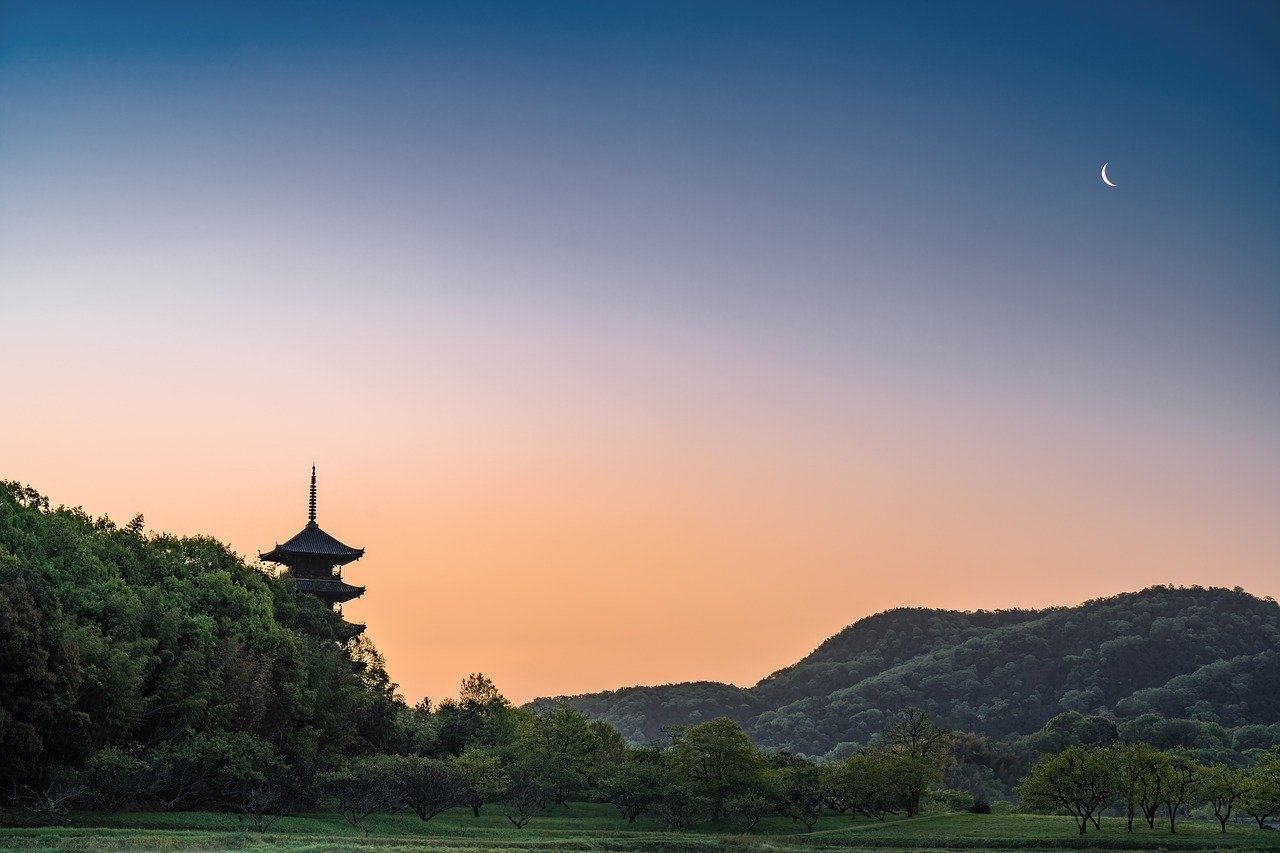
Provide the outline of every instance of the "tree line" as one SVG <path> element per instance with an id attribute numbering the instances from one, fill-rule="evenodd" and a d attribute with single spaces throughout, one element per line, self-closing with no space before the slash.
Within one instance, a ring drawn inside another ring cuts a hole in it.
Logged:
<path id="1" fill-rule="evenodd" d="M 456 700 L 400 708 L 395 721 L 396 750 L 348 756 L 315 773 L 300 773 L 262 740 L 243 733 L 187 734 L 150 746 L 108 747 L 93 754 L 81 769 L 62 767 L 15 800 L 58 823 L 72 808 L 230 809 L 264 832 L 283 815 L 329 807 L 360 832 L 372 833 L 380 817 L 407 810 L 425 822 L 451 808 L 468 808 L 477 818 L 484 809 L 496 809 L 520 829 L 540 814 L 581 802 L 610 803 L 629 824 L 647 812 L 678 831 L 706 822 L 727 822 L 749 832 L 765 817 L 784 816 L 810 829 L 824 813 L 885 820 L 889 814 L 914 815 L 952 757 L 953 734 L 932 724 L 922 710 L 908 709 L 880 735 L 876 744 L 826 766 L 786 753 L 766 753 L 756 749 L 738 724 L 726 718 L 668 730 L 661 742 L 633 747 L 612 727 L 564 704 L 533 709 L 513 707 L 483 674 L 467 677 Z"/>
<path id="2" fill-rule="evenodd" d="M 1171 833 L 1176 833 L 1178 817 L 1197 805 L 1210 807 L 1224 834 L 1233 814 L 1242 813 L 1252 817 L 1262 830 L 1270 817 L 1280 814 L 1280 746 L 1258 756 L 1251 766 L 1233 768 L 1223 764 L 1204 765 L 1184 746 L 1161 751 L 1144 742 L 1107 746 L 1072 746 L 1056 754 L 1043 757 L 1019 786 L 1021 805 L 1028 809 L 1061 809 L 1072 815 L 1082 836 L 1091 824 L 1098 829 L 1103 812 L 1117 807 L 1126 819 L 1127 831 L 1132 832 L 1137 815 L 1153 829 L 1162 813 Z"/>

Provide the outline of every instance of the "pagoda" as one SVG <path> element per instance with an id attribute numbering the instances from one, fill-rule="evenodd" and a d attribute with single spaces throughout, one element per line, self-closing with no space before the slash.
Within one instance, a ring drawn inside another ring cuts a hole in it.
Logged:
<path id="1" fill-rule="evenodd" d="M 270 551 L 258 554 L 260 560 L 286 566 L 298 591 L 310 594 L 341 611 L 340 604 L 364 594 L 365 587 L 347 584 L 342 580 L 341 567 L 362 557 L 365 550 L 349 547 L 321 529 L 316 522 L 316 472 L 312 466 L 308 522 L 301 532 L 282 544 L 278 544 Z"/>

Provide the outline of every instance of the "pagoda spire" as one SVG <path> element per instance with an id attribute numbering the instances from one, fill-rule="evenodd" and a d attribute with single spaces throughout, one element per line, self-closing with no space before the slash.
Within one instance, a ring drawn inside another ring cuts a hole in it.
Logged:
<path id="1" fill-rule="evenodd" d="M 273 549 L 259 554 L 260 561 L 278 563 L 286 568 L 298 592 L 310 594 L 331 607 L 360 596 L 366 589 L 362 586 L 354 586 L 343 581 L 341 567 L 360 559 L 364 554 L 363 549 L 353 548 L 341 542 L 320 528 L 316 522 L 316 466 L 312 464 L 307 524 L 300 532 L 283 544 L 277 543 Z M 351 629 L 357 634 L 364 627 L 352 625 Z"/>
<path id="2" fill-rule="evenodd" d="M 316 524 L 316 468 L 314 463 L 312 467 L 310 486 L 309 512 L 308 523 L 313 526 Z"/>

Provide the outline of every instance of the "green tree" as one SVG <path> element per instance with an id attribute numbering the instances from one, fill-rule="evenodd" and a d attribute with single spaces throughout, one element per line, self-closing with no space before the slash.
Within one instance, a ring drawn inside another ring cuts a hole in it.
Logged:
<path id="1" fill-rule="evenodd" d="M 601 720 L 591 720 L 589 726 L 598 744 L 594 766 L 589 771 L 589 783 L 594 787 L 599 785 L 605 777 L 626 761 L 632 752 L 625 738 L 613 725 Z"/>
<path id="2" fill-rule="evenodd" d="M 1280 813 L 1280 747 L 1273 747 L 1270 752 L 1260 756 L 1258 763 L 1247 771 L 1240 801 L 1240 810 L 1254 818 L 1257 822 L 1260 830 L 1265 827 L 1268 817 Z"/>
<path id="3" fill-rule="evenodd" d="M 510 782 L 504 796 L 504 814 L 512 825 L 518 829 L 523 829 L 535 814 L 542 812 L 548 793 L 532 775 L 518 769 L 512 772 Z"/>
<path id="4" fill-rule="evenodd" d="M 296 592 L 291 582 L 258 572 L 212 538 L 146 535 L 139 520 L 123 528 L 75 509 L 53 509 L 37 492 L 11 483 L 0 483 L 0 656 L 0 786 L 35 785 L 54 766 L 87 770 L 98 800 L 107 808 L 118 806 L 124 793 L 163 807 L 185 807 L 205 800 L 227 802 L 228 792 L 266 785 L 269 775 L 245 755 L 288 767 L 290 796 L 309 801 L 316 772 L 362 754 L 406 749 L 403 708 L 375 647 L 322 602 Z M 121 784 L 103 785 L 108 770 L 120 770 Z"/>
<path id="5" fill-rule="evenodd" d="M 292 783 L 291 769 L 278 759 L 267 744 L 260 742 L 260 747 L 251 747 L 243 753 L 238 765 L 222 776 L 224 787 L 220 799 L 259 832 L 264 833 L 281 818 L 294 808 L 296 788 Z"/>
<path id="6" fill-rule="evenodd" d="M 661 751 L 651 747 L 640 747 L 630 752 L 621 762 L 610 769 L 601 781 L 600 794 L 603 800 L 614 805 L 622 816 L 631 824 L 660 799 L 667 781 Z"/>
<path id="7" fill-rule="evenodd" d="M 143 752 L 144 769 L 141 778 L 141 793 L 164 810 L 194 807 L 206 802 L 229 803 L 238 791 L 249 785 L 262 785 L 286 771 L 271 745 L 252 735 L 242 732 L 213 731 L 209 732 L 186 732 L 180 737 Z M 126 769 L 130 761 L 122 756 L 113 756 L 118 763 L 114 768 L 99 764 L 96 769 Z"/>
<path id="8" fill-rule="evenodd" d="M 1080 835 L 1086 834 L 1090 819 L 1107 807 L 1118 795 L 1117 774 L 1113 752 L 1095 747 L 1077 747 L 1070 747 L 1059 754 L 1043 757 L 1033 768 L 1031 773 L 1019 786 L 1019 796 L 1024 808 L 1035 809 L 1057 807 L 1068 811 L 1075 821 Z"/>
<path id="9" fill-rule="evenodd" d="M 877 751 L 865 750 L 848 757 L 826 769 L 827 782 L 826 787 L 834 809 L 842 812 L 847 810 L 854 821 L 859 811 L 868 816 L 877 816 L 883 821 L 886 811 L 876 807 L 886 800 L 888 790 L 884 754 Z"/>
<path id="10" fill-rule="evenodd" d="M 934 726 L 923 709 L 911 707 L 901 712 L 896 720 L 887 727 L 879 738 L 885 752 L 885 785 L 900 798 L 908 817 L 919 814 L 921 800 L 930 785 L 941 779 L 942 771 L 952 759 L 954 737 L 951 731 Z"/>
<path id="11" fill-rule="evenodd" d="M 1163 800 L 1169 773 L 1167 756 L 1145 743 L 1135 743 L 1122 746 L 1112 746 L 1117 774 L 1118 795 L 1125 800 L 1127 812 L 1127 831 L 1132 832 L 1136 811 L 1140 809 L 1149 826 L 1153 828 L 1156 813 Z"/>
<path id="12" fill-rule="evenodd" d="M 811 831 L 813 827 L 828 808 L 829 796 L 827 785 L 827 778 L 822 767 L 807 765 L 787 768 L 776 772 L 781 773 L 781 801 L 786 815 L 804 824 L 807 831 Z"/>
<path id="13" fill-rule="evenodd" d="M 45 734 L 52 733 L 59 700 L 57 688 L 58 679 L 50 664 L 52 655 L 45 621 L 23 577 L 15 577 L 10 571 L 0 575 L 0 632 L 0 782 L 33 779 L 38 773 L 40 761 L 45 749 Z M 16 559 L 0 551 L 0 567 L 6 562 L 16 569 Z"/>
<path id="14" fill-rule="evenodd" d="M 686 780 L 672 780 L 665 788 L 656 810 L 664 821 L 673 829 L 683 831 L 712 816 L 714 805 L 702 786 Z M 732 800 L 733 796 L 725 799 Z"/>
<path id="15" fill-rule="evenodd" d="M 415 754 L 426 756 L 441 756 L 443 752 L 440 747 L 437 725 L 429 699 L 425 698 L 412 707 L 402 707 L 398 723 L 407 750 Z"/>
<path id="16" fill-rule="evenodd" d="M 678 788 L 675 798 L 683 803 L 688 800 L 681 785 L 690 786 L 710 803 L 710 818 L 717 820 L 725 816 L 727 799 L 735 795 L 748 792 L 759 781 L 766 762 L 737 724 L 728 718 L 722 717 L 694 726 L 669 729 L 672 741 L 668 756 L 669 766 Z"/>
<path id="17" fill-rule="evenodd" d="M 116 812 L 130 801 L 141 797 L 144 792 L 149 771 L 147 759 L 142 755 L 143 749 L 135 744 L 128 747 L 108 747 L 97 752 L 86 763 L 85 772 L 93 807 L 109 812 Z"/>
<path id="18" fill-rule="evenodd" d="M 1193 804 L 1198 796 L 1205 769 L 1193 756 L 1190 751 L 1183 747 L 1176 747 L 1168 752 L 1169 766 L 1164 801 L 1170 826 L 1170 833 L 1176 833 L 1176 821 L 1179 811 L 1184 807 Z"/>
<path id="19" fill-rule="evenodd" d="M 1056 754 L 1071 746 L 1109 746 L 1118 740 L 1117 726 L 1105 717 L 1083 715 L 1077 711 L 1067 711 L 1053 717 L 1037 732 L 1023 739 L 1026 745 L 1041 753 Z"/>
<path id="20" fill-rule="evenodd" d="M 752 832 L 760 820 L 775 813 L 776 807 L 772 799 L 756 791 L 749 791 L 730 798 L 727 803 L 727 808 L 730 815 L 741 821 L 745 832 Z"/>
<path id="21" fill-rule="evenodd" d="M 508 789 L 510 780 L 502 765 L 501 758 L 484 747 L 470 746 L 461 755 L 449 760 L 449 764 L 460 774 L 466 786 L 466 802 L 471 807 L 474 817 L 479 817 L 481 808 L 485 802 L 500 795 Z"/>
<path id="22" fill-rule="evenodd" d="M 587 789 L 602 746 L 601 738 L 584 713 L 564 704 L 553 707 L 544 707 L 533 711 L 531 725 L 526 727 L 525 736 L 518 739 L 516 747 L 520 754 L 522 764 L 526 764 L 540 789 L 545 791 L 554 803 L 565 807 Z"/>
<path id="23" fill-rule="evenodd" d="M 1200 784 L 1200 794 L 1212 807 L 1215 817 L 1219 821 L 1222 833 L 1226 833 L 1226 825 L 1230 818 L 1238 800 L 1244 792 L 1246 775 L 1241 771 L 1230 769 L 1224 765 L 1219 764 L 1204 768 Z"/>
<path id="24" fill-rule="evenodd" d="M 473 741 L 482 746 L 499 746 L 509 743 L 513 737 L 513 708 L 489 678 L 481 673 L 473 673 L 463 680 L 460 686 L 460 695 L 457 701 L 446 699 L 436 709 L 436 736 L 439 749 L 446 755 L 459 756 Z"/>

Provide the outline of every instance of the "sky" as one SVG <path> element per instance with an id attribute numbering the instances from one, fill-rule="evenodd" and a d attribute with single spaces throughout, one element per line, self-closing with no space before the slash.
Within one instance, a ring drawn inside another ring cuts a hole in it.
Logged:
<path id="1" fill-rule="evenodd" d="M 1067 605 L 1161 583 L 1224 586 L 1280 597 L 1280 8 L 1273 3 L 907 2 L 489 2 L 69 3 L 0 1 L 0 476 L 122 523 L 141 511 L 151 531 L 213 535 L 250 560 L 304 526 L 310 465 L 318 466 L 320 526 L 366 554 L 343 577 L 369 589 L 344 612 L 366 625 L 407 701 L 452 696 L 467 673 L 484 671 L 511 700 L 701 679 L 751 685 L 859 618 L 893 607 L 995 608 Z"/>

